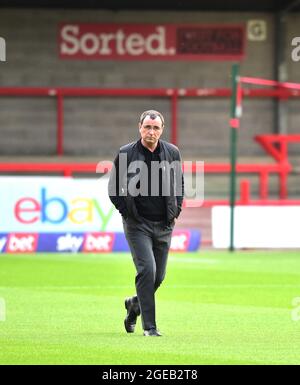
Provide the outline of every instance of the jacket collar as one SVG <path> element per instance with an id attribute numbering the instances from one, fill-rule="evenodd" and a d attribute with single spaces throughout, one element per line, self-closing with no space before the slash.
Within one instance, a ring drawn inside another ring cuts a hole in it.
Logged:
<path id="1" fill-rule="evenodd" d="M 144 155 L 145 151 L 144 153 L 145 146 L 142 145 L 141 140 L 140 138 L 137 142 L 137 147 L 139 152 Z M 159 154 L 161 157 L 163 153 L 163 148 L 161 140 L 158 140 Z M 155 152 L 157 149 L 156 147 Z"/>

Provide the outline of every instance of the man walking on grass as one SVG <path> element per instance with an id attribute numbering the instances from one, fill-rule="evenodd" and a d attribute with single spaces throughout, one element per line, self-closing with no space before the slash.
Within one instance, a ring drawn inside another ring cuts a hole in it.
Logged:
<path id="1" fill-rule="evenodd" d="M 137 295 L 125 299 L 125 306 L 127 313 L 124 323 L 126 331 L 130 333 L 134 332 L 137 318 L 141 313 L 144 336 L 161 336 L 156 324 L 155 301 L 155 293 L 165 277 L 167 261 L 175 220 L 181 212 L 184 190 L 184 183 L 180 152 L 176 146 L 160 139 L 164 129 L 164 118 L 160 112 L 153 110 L 149 110 L 142 113 L 139 122 L 140 139 L 121 147 L 115 159 L 109 182 L 109 197 L 122 216 L 124 232 L 130 248 L 136 270 L 135 282 Z"/>

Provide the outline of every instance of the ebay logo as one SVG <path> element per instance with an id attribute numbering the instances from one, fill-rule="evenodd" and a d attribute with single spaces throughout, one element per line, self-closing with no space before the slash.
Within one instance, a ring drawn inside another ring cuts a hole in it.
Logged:
<path id="1" fill-rule="evenodd" d="M 112 206 L 107 214 L 104 213 L 96 199 L 80 197 L 77 197 L 68 201 L 57 195 L 51 196 L 44 186 L 40 191 L 40 196 L 38 200 L 32 197 L 25 197 L 16 201 L 14 208 L 14 215 L 17 221 L 22 224 L 28 225 L 37 223 L 57 225 L 61 224 L 68 220 L 72 223 L 80 225 L 94 223 L 96 218 L 100 219 L 102 225 L 99 231 L 104 231 L 114 211 L 114 207 Z"/>

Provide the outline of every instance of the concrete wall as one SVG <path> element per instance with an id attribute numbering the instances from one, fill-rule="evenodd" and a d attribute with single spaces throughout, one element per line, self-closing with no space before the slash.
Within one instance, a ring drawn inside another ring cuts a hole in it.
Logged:
<path id="1" fill-rule="evenodd" d="M 274 25 L 272 15 L 266 14 L 239 13 L 161 12 L 119 12 L 96 10 L 22 10 L 0 9 L 0 35 L 6 39 L 7 47 L 7 63 L 0 63 L 0 86 L 63 86 L 122 87 L 230 87 L 231 62 L 158 62 L 146 61 L 142 62 L 61 60 L 58 56 L 57 30 L 59 22 L 170 23 L 245 23 L 250 19 L 266 19 L 268 32 L 267 40 L 263 42 L 247 42 L 247 56 L 240 71 L 245 75 L 274 78 L 273 58 L 274 54 Z M 137 138 L 137 118 L 144 109 L 155 108 L 162 111 L 166 116 L 166 121 L 170 123 L 170 104 L 166 99 L 144 98 L 67 98 L 65 102 L 65 155 L 84 155 L 110 159 L 119 146 Z M 56 118 L 55 114 L 56 100 L 49 98 L 0 98 L 0 154 L 29 154 L 36 155 L 55 154 Z M 228 125 L 230 102 L 225 99 L 186 99 L 179 102 L 179 145 L 185 158 L 197 157 L 201 159 L 206 156 L 226 156 L 228 152 Z M 239 143 L 239 155 L 262 155 L 263 153 L 251 138 L 256 134 L 271 132 L 273 127 L 273 103 L 269 100 L 246 100 Z M 300 64 L 290 63 L 291 80 L 300 81 L 299 70 Z M 289 34 L 296 33 L 300 19 L 295 16 Z M 291 120 L 292 131 L 298 131 L 292 115 Z M 165 132 L 165 139 L 169 139 L 170 132 L 167 125 Z M 298 117 L 297 107 L 292 107 L 293 114 Z"/>

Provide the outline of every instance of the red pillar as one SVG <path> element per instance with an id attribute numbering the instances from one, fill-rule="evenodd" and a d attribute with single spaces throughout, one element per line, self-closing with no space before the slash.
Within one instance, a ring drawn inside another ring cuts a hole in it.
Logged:
<path id="1" fill-rule="evenodd" d="M 288 199 L 288 190 L 287 185 L 288 173 L 284 171 L 279 173 L 279 177 L 280 191 L 279 195 L 280 199 Z"/>
<path id="2" fill-rule="evenodd" d="M 57 155 L 61 157 L 64 153 L 63 144 L 64 130 L 63 123 L 64 119 L 63 102 L 63 96 L 59 91 L 57 94 Z"/>
<path id="3" fill-rule="evenodd" d="M 178 92 L 179 91 L 175 90 L 174 91 L 171 98 L 171 106 L 172 104 L 171 111 L 171 116 L 172 120 L 171 129 L 171 143 L 174 143 L 172 144 L 177 145 L 178 141 L 177 134 L 177 129 L 178 109 Z"/>
<path id="4" fill-rule="evenodd" d="M 240 182 L 240 200 L 242 204 L 249 204 L 250 198 L 250 181 L 245 179 Z"/>
<path id="5" fill-rule="evenodd" d="M 268 198 L 268 172 L 261 172 L 260 177 L 260 198 L 264 200 L 267 200 Z"/>

